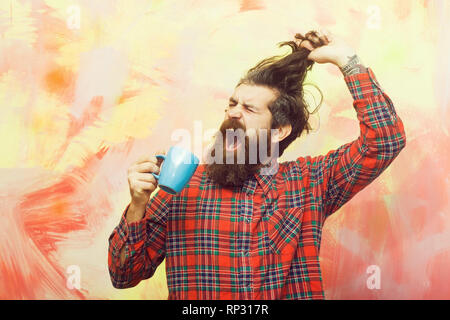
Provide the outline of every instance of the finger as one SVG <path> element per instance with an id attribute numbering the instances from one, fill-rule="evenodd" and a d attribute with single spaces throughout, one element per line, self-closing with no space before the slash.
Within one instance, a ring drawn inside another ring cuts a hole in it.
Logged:
<path id="1" fill-rule="evenodd" d="M 153 190 L 157 187 L 152 183 L 141 181 L 136 181 L 135 185 L 135 189 L 148 190 Z"/>
<path id="2" fill-rule="evenodd" d="M 330 44 L 328 43 L 332 42 L 332 36 L 331 32 L 327 29 L 320 29 L 319 34 L 320 32 L 321 37 L 325 42 L 326 40 L 326 44 Z"/>
<path id="3" fill-rule="evenodd" d="M 157 181 L 155 177 L 151 174 L 149 173 L 135 173 L 135 174 L 134 178 L 138 181 L 144 181 L 142 182 L 152 183 L 155 185 L 157 185 Z"/>
<path id="4" fill-rule="evenodd" d="M 318 46 L 320 44 L 320 40 L 318 36 L 316 31 L 309 31 L 305 36 L 307 40 L 308 40 L 314 45 Z"/>
<path id="5" fill-rule="evenodd" d="M 157 174 L 159 173 L 160 169 L 158 165 L 152 162 L 148 161 L 136 165 L 135 170 L 136 172 L 143 173 L 149 173 L 153 172 Z"/>
<path id="6" fill-rule="evenodd" d="M 318 32 L 314 31 L 311 31 L 306 34 L 306 38 L 313 44 L 314 48 L 320 47 L 324 45 L 325 45 L 325 43 L 319 36 Z"/>
<path id="7" fill-rule="evenodd" d="M 322 29 L 320 29 L 318 33 L 319 38 L 320 38 L 325 45 L 327 45 L 329 43 L 329 39 L 327 37 L 326 32 Z"/>
<path id="8" fill-rule="evenodd" d="M 157 165 L 161 162 L 160 161 L 156 156 L 156 153 L 155 155 L 149 156 L 147 161 L 144 162 L 149 162 L 154 164 Z"/>
<path id="9" fill-rule="evenodd" d="M 296 33 L 295 36 L 296 39 L 301 39 L 301 40 L 305 39 L 304 35 L 300 33 Z"/>
<path id="10" fill-rule="evenodd" d="M 159 151 L 155 153 L 152 155 L 143 155 L 139 157 L 135 164 L 139 164 L 144 162 L 148 162 L 158 163 L 159 159 L 156 158 L 156 155 L 164 155 L 167 153 L 163 150 L 159 150 Z"/>
<path id="11" fill-rule="evenodd" d="M 141 155 L 135 163 L 136 164 L 138 164 L 149 161 L 151 160 L 151 156 L 149 155 L 142 155 L 142 157 Z"/>
<path id="12" fill-rule="evenodd" d="M 302 40 L 301 44 L 300 42 L 300 47 L 303 47 L 311 51 L 313 51 L 315 48 L 314 47 L 309 40 Z"/>

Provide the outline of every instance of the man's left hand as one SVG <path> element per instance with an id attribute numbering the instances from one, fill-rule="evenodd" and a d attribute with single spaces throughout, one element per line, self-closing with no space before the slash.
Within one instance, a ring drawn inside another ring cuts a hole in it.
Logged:
<path id="1" fill-rule="evenodd" d="M 356 53 L 356 51 L 342 39 L 327 30 L 320 30 L 319 32 L 311 31 L 305 34 L 305 36 L 299 33 L 295 34 L 296 41 L 299 45 L 311 51 L 311 52 L 307 58 L 319 64 L 332 63 L 341 68 L 346 65 L 349 61 Z"/>

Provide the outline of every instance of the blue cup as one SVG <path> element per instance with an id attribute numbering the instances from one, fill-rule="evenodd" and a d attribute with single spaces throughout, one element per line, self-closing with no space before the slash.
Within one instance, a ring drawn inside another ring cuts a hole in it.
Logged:
<path id="1" fill-rule="evenodd" d="M 156 155 L 156 158 L 165 160 L 164 161 L 161 166 L 159 175 L 152 173 L 154 177 L 158 180 L 158 184 L 161 189 L 170 194 L 177 194 L 184 188 L 195 172 L 199 163 L 199 159 L 191 152 L 183 148 L 176 146 L 172 146 L 166 155 Z"/>

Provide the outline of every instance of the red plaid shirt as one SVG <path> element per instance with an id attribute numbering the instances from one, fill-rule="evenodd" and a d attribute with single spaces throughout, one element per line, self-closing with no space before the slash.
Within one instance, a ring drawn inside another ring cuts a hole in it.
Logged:
<path id="1" fill-rule="evenodd" d="M 222 188 L 209 179 L 204 170 L 204 165 L 200 165 L 190 181 L 180 194 L 174 196 L 159 190 L 148 202 L 144 218 L 139 222 L 127 223 L 124 212 L 120 222 L 109 238 L 109 269 L 113 287 L 126 288 L 135 286 L 142 280 L 151 277 L 162 261 L 166 258 L 166 273 L 169 291 L 169 299 L 324 299 L 319 257 L 322 227 L 326 218 L 336 211 L 383 172 L 405 146 L 406 140 L 402 121 L 396 114 L 393 103 L 378 83 L 372 70 L 368 67 L 366 72 L 344 77 L 354 101 L 354 105 L 360 125 L 360 135 L 358 139 L 320 156 L 314 157 L 300 157 L 294 161 L 280 163 L 278 171 L 273 175 L 254 174 L 243 186 L 232 189 Z M 126 258 L 124 265 L 120 266 L 119 252 L 125 246 Z"/>

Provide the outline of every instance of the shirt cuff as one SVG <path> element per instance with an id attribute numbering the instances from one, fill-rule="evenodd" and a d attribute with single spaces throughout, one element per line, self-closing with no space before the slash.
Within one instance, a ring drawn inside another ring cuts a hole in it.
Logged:
<path id="1" fill-rule="evenodd" d="M 345 76 L 344 79 L 349 90 L 354 100 L 359 100 L 368 98 L 369 96 L 378 95 L 382 93 L 382 88 L 377 80 L 373 71 L 371 68 L 367 67 L 366 72 Z"/>
<path id="2" fill-rule="evenodd" d="M 122 215 L 121 220 L 118 227 L 118 231 L 120 238 L 124 243 L 131 244 L 135 244 L 144 240 L 145 238 L 145 231 L 146 221 L 145 216 L 138 221 L 133 222 L 129 223 L 126 219 L 126 214 L 130 204 L 129 204 L 124 211 Z"/>

